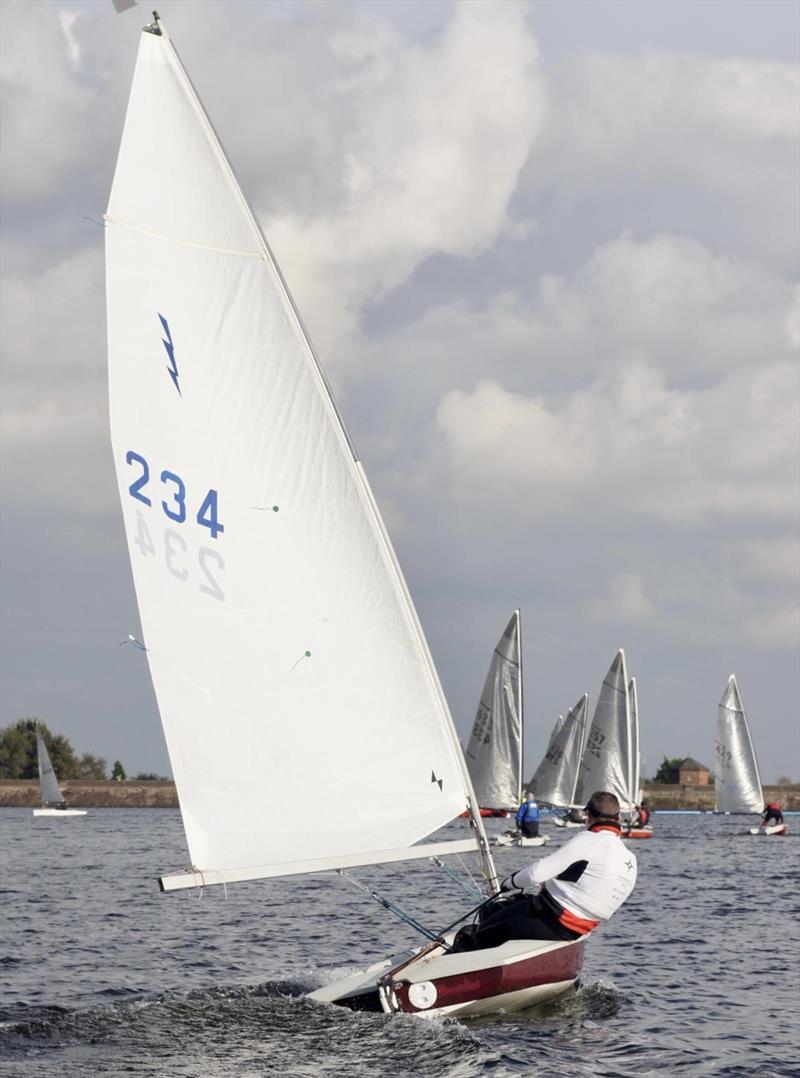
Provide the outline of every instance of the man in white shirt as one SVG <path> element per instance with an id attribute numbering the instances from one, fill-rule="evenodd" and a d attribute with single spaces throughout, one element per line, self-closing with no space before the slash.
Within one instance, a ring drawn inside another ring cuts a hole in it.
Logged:
<path id="1" fill-rule="evenodd" d="M 519 890 L 520 894 L 481 922 L 476 931 L 466 933 L 455 943 L 454 950 L 479 949 L 497 946 L 511 939 L 573 940 L 587 934 L 601 922 L 609 919 L 632 892 L 637 876 L 636 858 L 620 840 L 619 800 L 612 793 L 597 791 L 586 806 L 587 828 L 558 850 L 505 879 L 500 889 L 505 892 Z M 526 894 L 526 888 L 537 888 L 538 893 Z"/>

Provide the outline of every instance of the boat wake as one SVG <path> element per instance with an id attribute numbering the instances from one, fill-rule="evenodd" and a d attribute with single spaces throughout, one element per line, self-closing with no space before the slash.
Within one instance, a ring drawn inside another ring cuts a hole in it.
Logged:
<path id="1" fill-rule="evenodd" d="M 412 1073 L 420 1052 L 435 1056 L 444 1073 L 459 1078 L 472 1073 L 467 1060 L 482 1052 L 478 1041 L 459 1023 L 431 1023 L 404 1016 L 395 1019 L 382 1015 L 367 1015 L 302 999 L 310 984 L 281 979 L 252 986 L 222 986 L 180 994 L 152 995 L 80 1009 L 55 1006 L 4 1009 L 0 1014 L 0 1052 L 11 1074 L 86 1074 L 101 1061 L 115 1072 L 150 1074 L 154 1057 L 160 1060 L 161 1074 L 218 1076 L 249 1073 L 248 1066 L 269 1064 L 269 1073 L 313 1074 L 312 1061 L 327 1056 L 335 1042 L 339 1061 L 353 1077 L 370 1074 L 368 1058 L 393 1058 L 397 1073 Z M 309 1070 L 296 1070 L 303 1060 Z"/>

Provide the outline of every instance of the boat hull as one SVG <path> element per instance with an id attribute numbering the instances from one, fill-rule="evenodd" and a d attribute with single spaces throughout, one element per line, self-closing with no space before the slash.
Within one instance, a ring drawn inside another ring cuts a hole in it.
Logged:
<path id="1" fill-rule="evenodd" d="M 586 821 L 581 822 L 565 819 L 564 817 L 556 816 L 552 816 L 551 821 L 555 827 L 571 829 L 580 828 L 586 828 Z"/>
<path id="2" fill-rule="evenodd" d="M 441 948 L 403 965 L 404 958 L 387 960 L 365 971 L 309 994 L 309 998 L 362 1009 L 379 1009 L 387 1013 L 405 1013 L 427 1018 L 441 1016 L 476 1017 L 494 1013 L 521 1010 L 557 997 L 575 986 L 583 960 L 585 942 L 583 938 L 569 942 L 514 940 L 495 948 L 456 954 L 445 953 Z M 403 967 L 394 976 L 391 971 L 397 964 Z"/>
<path id="3" fill-rule="evenodd" d="M 748 829 L 751 835 L 761 835 L 769 837 L 774 836 L 784 836 L 788 834 L 788 825 L 784 824 L 778 824 L 767 827 L 760 827 Z"/>
<path id="4" fill-rule="evenodd" d="M 87 815 L 87 810 L 71 809 L 56 809 L 42 808 L 33 810 L 33 817 L 66 817 L 83 816 Z"/>
<path id="5" fill-rule="evenodd" d="M 651 839 L 653 836 L 653 830 L 649 826 L 644 828 L 635 828 L 623 833 L 622 837 L 626 840 L 631 839 Z"/>
<path id="6" fill-rule="evenodd" d="M 499 846 L 526 847 L 536 847 L 546 845 L 550 840 L 548 836 L 541 836 L 527 838 L 520 835 L 511 835 L 503 834 L 495 837 L 494 841 L 494 845 Z"/>

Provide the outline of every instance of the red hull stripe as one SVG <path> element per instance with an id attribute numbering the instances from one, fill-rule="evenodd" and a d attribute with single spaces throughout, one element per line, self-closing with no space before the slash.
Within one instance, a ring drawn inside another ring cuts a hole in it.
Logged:
<path id="1" fill-rule="evenodd" d="M 585 942 L 582 938 L 570 946 L 520 961 L 463 974 L 433 980 L 437 993 L 435 1008 L 452 1006 L 537 986 L 574 980 L 578 974 L 582 965 Z M 413 1014 L 426 1008 L 416 1008 L 408 998 L 409 981 L 400 981 L 394 986 L 403 1011 Z"/>

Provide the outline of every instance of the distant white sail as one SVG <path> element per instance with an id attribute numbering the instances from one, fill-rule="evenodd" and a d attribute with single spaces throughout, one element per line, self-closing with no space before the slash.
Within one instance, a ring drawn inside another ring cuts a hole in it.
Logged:
<path id="1" fill-rule="evenodd" d="M 636 678 L 632 676 L 628 685 L 631 736 L 630 737 L 630 769 L 631 775 L 629 785 L 629 799 L 634 804 L 639 804 L 642 796 L 641 783 L 641 758 L 638 703 L 638 692 Z"/>
<path id="2" fill-rule="evenodd" d="M 718 708 L 715 762 L 715 808 L 717 812 L 734 813 L 761 813 L 764 804 L 760 775 L 748 723 L 735 676 L 731 674 Z"/>
<path id="3" fill-rule="evenodd" d="M 411 845 L 461 813 L 470 801 L 469 779 L 447 705 L 407 589 L 372 495 L 282 276 L 170 40 L 156 25 L 143 32 L 106 219 L 109 386 L 113 451 L 144 640 L 172 764 L 192 866 L 218 875 L 303 861 L 332 866 Z"/>
<path id="4" fill-rule="evenodd" d="M 43 806 L 63 804 L 64 799 L 42 735 L 37 725 L 36 733 L 37 743 L 37 756 L 39 775 L 41 799 Z"/>
<path id="5" fill-rule="evenodd" d="M 560 807 L 567 807 L 573 804 L 582 754 L 589 695 L 585 693 L 565 717 L 560 717 L 552 732 L 546 753 L 526 788 L 535 794 L 537 801 Z"/>
<path id="6" fill-rule="evenodd" d="M 466 758 L 476 796 L 481 807 L 500 809 L 516 809 L 520 803 L 522 775 L 522 705 L 520 612 L 516 610 L 494 651 L 466 752 Z"/>
<path id="7" fill-rule="evenodd" d="M 635 798 L 631 788 L 633 773 L 631 762 L 632 738 L 627 672 L 624 652 L 620 650 L 615 657 L 602 685 L 584 750 L 574 801 L 581 803 L 587 801 L 595 790 L 603 790 L 613 793 L 618 797 L 623 811 L 631 811 Z"/>

